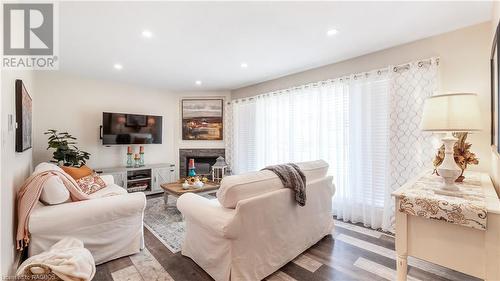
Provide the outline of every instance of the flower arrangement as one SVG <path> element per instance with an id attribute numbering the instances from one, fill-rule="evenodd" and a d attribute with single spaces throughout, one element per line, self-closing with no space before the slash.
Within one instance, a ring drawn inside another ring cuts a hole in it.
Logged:
<path id="1" fill-rule="evenodd" d="M 456 182 L 462 182 L 466 178 L 462 175 L 466 169 L 468 165 L 478 165 L 479 161 L 475 154 L 470 151 L 471 144 L 466 141 L 468 133 L 453 133 L 454 137 L 458 138 L 458 140 L 454 146 L 454 159 L 455 161 L 462 171 L 460 176 L 457 178 Z M 435 168 L 434 173 L 439 175 L 436 169 L 443 162 L 445 154 L 444 155 L 445 148 L 443 144 L 439 149 L 437 153 L 433 162 Z"/>

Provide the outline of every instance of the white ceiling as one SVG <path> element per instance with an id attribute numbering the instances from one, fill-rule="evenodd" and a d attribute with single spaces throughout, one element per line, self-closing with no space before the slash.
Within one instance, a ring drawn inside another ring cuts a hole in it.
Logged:
<path id="1" fill-rule="evenodd" d="M 60 2 L 60 69 L 89 77 L 112 80 L 177 91 L 233 89 L 350 58 L 489 20 L 491 12 L 491 2 Z M 152 38 L 146 39 L 141 34 L 145 28 L 154 33 Z M 334 27 L 339 33 L 330 37 L 326 36 L 326 32 Z M 118 71 L 112 66 L 116 63 L 123 64 L 123 69 Z M 240 67 L 243 61 L 249 65 L 245 70 Z M 195 85 L 196 80 L 202 80 L 202 86 Z"/>

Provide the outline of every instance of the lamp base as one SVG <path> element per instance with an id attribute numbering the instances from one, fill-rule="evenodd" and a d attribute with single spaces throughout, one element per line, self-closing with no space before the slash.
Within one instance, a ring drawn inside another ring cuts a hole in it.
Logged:
<path id="1" fill-rule="evenodd" d="M 456 184 L 455 185 L 455 180 L 461 175 L 461 171 L 455 162 L 454 157 L 454 153 L 453 148 L 455 143 L 458 139 L 454 137 L 451 133 L 447 133 L 447 134 L 442 140 L 444 144 L 445 148 L 445 156 L 441 165 L 437 169 L 438 173 L 443 179 L 443 185 L 439 188 L 441 188 L 440 192 L 445 194 L 443 195 L 459 194 L 460 190 Z"/>

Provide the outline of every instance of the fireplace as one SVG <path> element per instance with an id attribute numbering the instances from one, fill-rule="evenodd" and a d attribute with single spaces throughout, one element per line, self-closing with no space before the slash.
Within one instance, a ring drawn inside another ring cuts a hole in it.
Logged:
<path id="1" fill-rule="evenodd" d="M 220 156 L 225 157 L 225 149 L 179 149 L 179 170 L 180 178 L 184 178 L 187 177 L 188 171 L 188 165 L 189 159 L 194 159 L 196 170 L 197 175 L 203 176 L 207 176 L 211 174 L 211 166 L 216 163 L 216 159 Z"/>

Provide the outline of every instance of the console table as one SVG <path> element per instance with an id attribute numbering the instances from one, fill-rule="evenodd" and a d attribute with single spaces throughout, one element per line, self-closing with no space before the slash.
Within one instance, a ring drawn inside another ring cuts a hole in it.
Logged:
<path id="1" fill-rule="evenodd" d="M 116 184 L 124 188 L 129 192 L 143 191 L 147 195 L 160 193 L 164 191 L 159 185 L 175 181 L 175 164 L 163 163 L 160 164 L 154 164 L 137 167 L 113 167 L 94 169 L 99 174 L 103 174 L 112 175 Z"/>
<path id="2" fill-rule="evenodd" d="M 424 174 L 419 175 L 391 194 L 395 197 L 396 242 L 397 262 L 397 281 L 407 281 L 407 273 L 408 255 L 427 261 L 476 277 L 486 280 L 500 280 L 500 201 L 495 191 L 489 176 L 485 173 L 476 173 L 481 183 L 479 188 L 483 189 L 486 203 L 487 219 L 486 230 L 481 230 L 440 220 L 435 220 L 409 214 L 399 211 L 399 203 L 405 191 L 413 186 Z M 471 173 L 465 173 L 466 180 Z"/>

